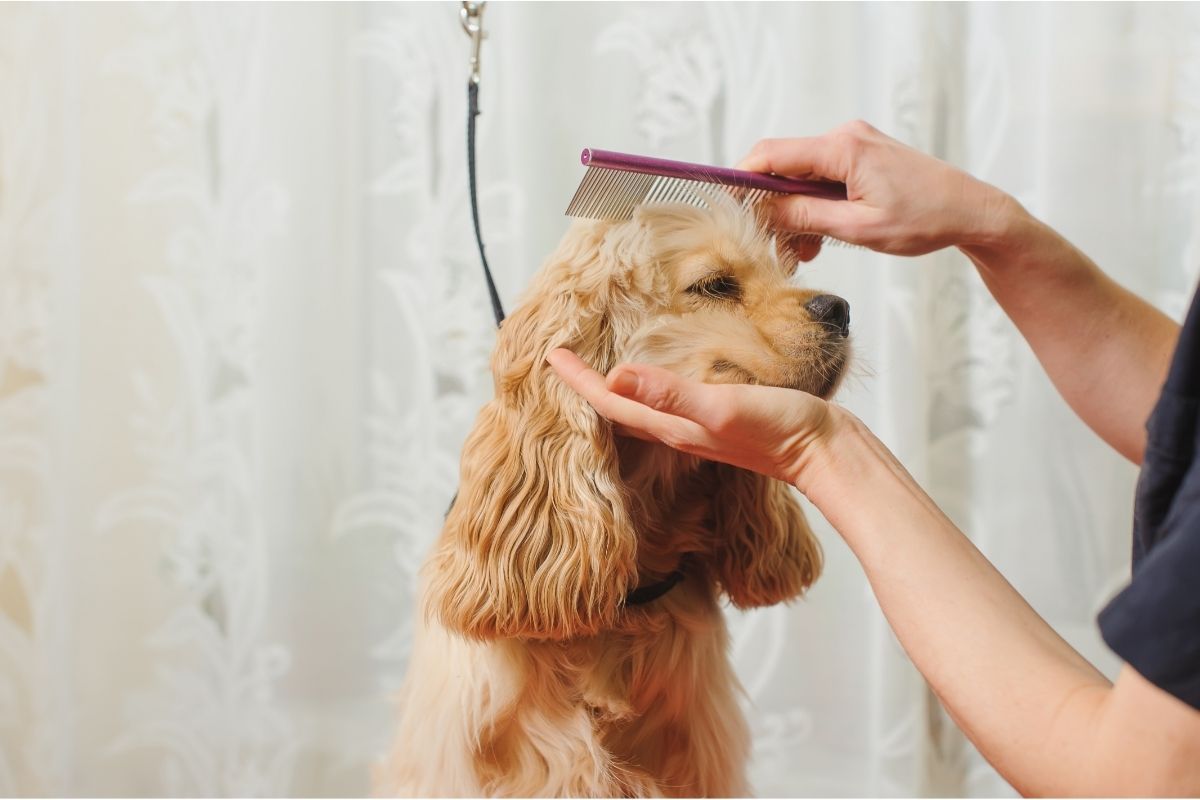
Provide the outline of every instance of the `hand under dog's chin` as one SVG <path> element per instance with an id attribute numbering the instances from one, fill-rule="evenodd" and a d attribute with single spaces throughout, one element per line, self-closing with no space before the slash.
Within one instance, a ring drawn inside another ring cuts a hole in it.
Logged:
<path id="1" fill-rule="evenodd" d="M 843 379 L 849 359 L 848 352 L 840 352 L 826 361 L 816 365 L 807 365 L 770 371 L 756 370 L 748 368 L 728 359 L 718 359 L 704 370 L 692 370 L 694 376 L 707 383 L 722 384 L 745 384 L 771 386 L 801 391 L 828 400 L 835 394 Z"/>

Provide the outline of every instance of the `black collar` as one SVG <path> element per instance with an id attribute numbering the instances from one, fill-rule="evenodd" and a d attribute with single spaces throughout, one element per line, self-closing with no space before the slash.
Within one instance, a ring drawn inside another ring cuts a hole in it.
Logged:
<path id="1" fill-rule="evenodd" d="M 675 587 L 684 577 L 683 572 L 677 569 L 664 579 L 655 583 L 640 586 L 627 594 L 625 601 L 626 606 L 642 605 L 658 599 Z"/>
<path id="2" fill-rule="evenodd" d="M 679 583 L 684 577 L 682 570 L 678 568 L 661 581 L 638 587 L 627 594 L 625 601 L 625 606 L 633 606 L 647 604 L 662 597 Z M 447 516 L 457 500 L 457 491 L 450 503 L 446 512 Z"/>

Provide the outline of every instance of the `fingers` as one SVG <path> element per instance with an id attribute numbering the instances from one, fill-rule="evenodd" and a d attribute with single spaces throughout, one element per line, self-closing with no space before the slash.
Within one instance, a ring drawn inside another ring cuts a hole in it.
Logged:
<path id="1" fill-rule="evenodd" d="M 624 364 L 616 367 L 608 374 L 607 385 L 612 391 L 664 413 L 689 420 L 710 429 L 716 421 L 723 420 L 727 410 L 726 406 L 717 395 L 720 390 L 715 386 L 686 378 L 668 370 L 644 364 Z"/>
<path id="2" fill-rule="evenodd" d="M 764 139 L 757 142 L 749 154 L 738 164 L 738 168 L 752 171 L 769 172 L 792 177 L 832 179 L 847 182 L 856 159 L 865 146 L 888 138 L 862 119 L 846 123 L 820 136 L 783 139 Z"/>
<path id="3" fill-rule="evenodd" d="M 854 122 L 840 127 L 822 136 L 785 139 L 761 139 L 737 166 L 742 169 L 796 177 L 822 178 L 848 182 L 853 162 L 873 130 L 865 123 Z M 794 232 L 830 235 L 840 240 L 858 243 L 854 237 L 864 211 L 857 203 L 797 195 L 790 195 L 776 200 L 768 207 L 774 227 Z M 809 260 L 817 254 L 810 248 L 811 253 L 802 249 L 797 254 L 802 260 Z"/>
<path id="4" fill-rule="evenodd" d="M 571 351 L 565 348 L 556 348 L 547 355 L 546 360 L 564 381 L 579 392 L 584 382 L 591 379 L 586 373 L 593 372 L 587 364 Z"/>
<path id="5" fill-rule="evenodd" d="M 606 379 L 567 349 L 559 348 L 549 354 L 546 359 L 565 381 L 605 417 L 619 424 L 640 429 L 657 436 L 668 420 L 673 418 L 693 425 L 695 430 L 723 425 L 727 420 L 730 405 L 719 396 L 722 388 L 686 378 L 663 368 L 641 364 L 623 364 L 613 369 Z"/>
<path id="6" fill-rule="evenodd" d="M 548 354 L 547 361 L 567 384 L 578 393 L 602 416 L 630 431 L 639 431 L 645 435 L 638 437 L 661 441 L 675 448 L 693 451 L 708 438 L 702 427 L 693 421 L 660 411 L 609 390 L 605 378 L 568 350 L 560 348 Z"/>
<path id="7" fill-rule="evenodd" d="M 844 241 L 853 242 L 859 217 L 863 214 L 863 209 L 852 203 L 797 195 L 791 195 L 774 200 L 771 204 L 772 225 L 779 229 L 800 233 L 814 233 L 833 236 Z"/>
<path id="8" fill-rule="evenodd" d="M 803 237 L 793 249 L 793 251 L 799 260 L 806 263 L 814 260 L 821 250 L 823 243 L 821 237 Z"/>
<path id="9" fill-rule="evenodd" d="M 788 177 L 817 178 L 845 181 L 849 175 L 850 159 L 838 139 L 828 134 L 823 136 L 785 139 L 764 139 L 759 141 L 747 156 L 736 165 L 738 169 L 756 172 L 772 173 Z"/>
<path id="10" fill-rule="evenodd" d="M 823 244 L 822 237 L 818 234 L 790 234 L 780 232 L 777 239 L 777 245 L 781 261 L 791 267 L 795 260 L 806 262 L 812 261 L 820 252 Z"/>

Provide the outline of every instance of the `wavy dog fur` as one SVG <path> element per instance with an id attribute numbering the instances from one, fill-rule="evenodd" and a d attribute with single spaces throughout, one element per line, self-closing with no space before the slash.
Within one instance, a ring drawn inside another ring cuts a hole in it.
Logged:
<path id="1" fill-rule="evenodd" d="M 797 598 L 820 572 L 821 552 L 789 487 L 771 479 L 636 440 L 615 440 L 610 425 L 556 377 L 544 358 L 555 347 L 566 346 L 603 372 L 625 359 L 653 363 L 711 382 L 756 382 L 831 394 L 847 360 L 846 340 L 808 317 L 803 305 L 816 294 L 789 285 L 791 269 L 757 220 L 731 203 L 715 199 L 708 210 L 684 206 L 645 207 L 628 223 L 575 222 L 535 279 L 524 302 L 502 326 L 492 364 L 496 397 L 483 408 L 463 450 L 459 493 L 423 574 L 422 599 L 413 657 L 399 697 L 400 717 L 394 744 L 375 774 L 379 794 L 458 796 L 729 796 L 745 794 L 749 733 L 737 701 L 740 688 L 727 657 L 728 637 L 719 603 L 721 594 L 743 609 Z M 648 604 L 626 607 L 623 599 L 634 587 L 662 579 L 681 566 L 686 578 L 666 595 Z"/>

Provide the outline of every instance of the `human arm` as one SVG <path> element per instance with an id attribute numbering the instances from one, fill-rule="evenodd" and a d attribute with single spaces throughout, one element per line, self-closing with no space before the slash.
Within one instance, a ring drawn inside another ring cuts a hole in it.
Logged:
<path id="1" fill-rule="evenodd" d="M 863 123 L 851 123 L 820 137 L 761 140 L 738 167 L 750 170 L 845 181 L 849 202 L 795 196 L 778 200 L 775 209 L 775 224 L 784 230 L 821 233 L 887 253 L 915 256 L 955 245 L 975 264 L 987 288 L 1022 333 L 1066 402 L 1098 435 L 1130 460 L 1140 464 L 1145 445 L 1144 425 L 1161 388 L 1179 328 L 1169 318 L 1109 278 L 1089 258 L 1046 225 L 1036 220 L 1010 196 L 950 165 L 908 147 Z"/>
<path id="2" fill-rule="evenodd" d="M 1033 218 L 1015 203 L 994 241 L 959 246 L 977 268 L 988 289 L 1028 342 L 1058 391 L 1081 419 L 1107 443 L 1135 464 L 1142 463 L 1146 442 L 1146 422 L 1161 391 L 1180 328 L 1162 312 L 1111 279 L 1092 260 L 1043 223 Z"/>
<path id="3" fill-rule="evenodd" d="M 623 365 L 604 378 L 564 350 L 549 357 L 556 371 L 604 416 L 642 438 L 665 442 L 686 452 L 756 470 L 796 485 L 838 530 L 858 558 L 899 641 L 962 729 L 1005 778 L 1025 794 L 1192 794 L 1200 792 L 1200 713 L 1125 669 L 1114 687 L 1051 629 L 935 505 L 884 446 L 857 419 L 837 406 L 793 390 L 756 386 L 707 385 L 644 365 Z"/>
<path id="4" fill-rule="evenodd" d="M 1113 686 L 1051 628 L 935 505 L 882 444 L 856 418 L 835 411 L 834 433 L 817 446 L 823 453 L 809 457 L 810 472 L 799 479 L 811 499 L 854 551 L 896 636 L 954 720 L 1001 775 L 1024 795 L 1193 795 L 1200 791 L 1200 713 L 1152 684 L 1126 665 Z"/>

